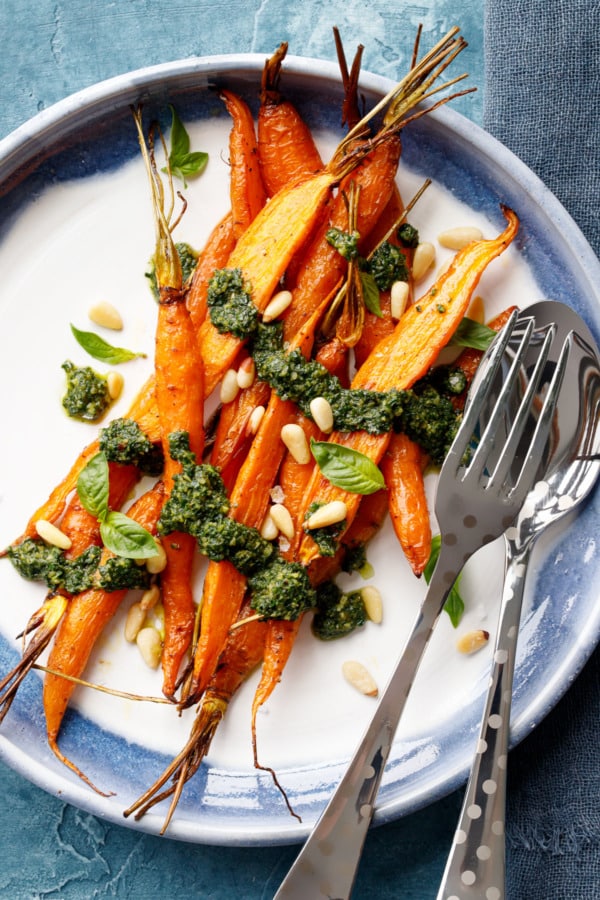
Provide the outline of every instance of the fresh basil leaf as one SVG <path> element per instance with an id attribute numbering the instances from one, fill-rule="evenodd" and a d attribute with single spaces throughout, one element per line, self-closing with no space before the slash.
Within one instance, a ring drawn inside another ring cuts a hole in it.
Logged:
<path id="1" fill-rule="evenodd" d="M 458 346 L 467 347 L 483 351 L 487 350 L 497 335 L 497 332 L 487 326 L 466 317 L 464 317 L 458 327 L 450 343 L 451 345 Z"/>
<path id="2" fill-rule="evenodd" d="M 351 493 L 355 493 L 364 495 L 373 493 L 385 487 L 385 482 L 381 472 L 374 462 L 362 453 L 335 443 L 323 441 L 319 442 L 311 439 L 311 451 L 323 475 L 334 485 Z"/>
<path id="3" fill-rule="evenodd" d="M 174 107 L 170 106 L 172 118 L 170 141 L 169 166 L 172 174 L 181 179 L 187 189 L 186 178 L 199 175 L 205 170 L 208 160 L 208 153 L 198 151 L 190 153 L 190 138 Z"/>
<path id="4" fill-rule="evenodd" d="M 124 348 L 115 347 L 107 342 L 100 336 L 93 332 L 81 331 L 71 324 L 71 330 L 75 338 L 81 347 L 91 356 L 95 359 L 110 364 L 118 364 L 131 360 L 135 358 L 146 357 L 146 353 L 134 352 Z"/>
<path id="5" fill-rule="evenodd" d="M 108 514 L 109 484 L 109 471 L 107 459 L 101 451 L 91 458 L 80 474 L 77 481 L 77 492 L 81 503 L 86 511 L 102 522 Z"/>
<path id="6" fill-rule="evenodd" d="M 368 311 L 380 318 L 384 317 L 383 316 L 380 305 L 380 292 L 374 277 L 370 272 L 361 271 L 360 276 L 363 300 L 365 306 Z"/>
<path id="7" fill-rule="evenodd" d="M 110 511 L 101 523 L 100 530 L 103 544 L 117 556 L 133 559 L 148 559 L 158 554 L 158 546 L 150 533 L 135 521 L 124 514 L 117 511 Z"/>
<path id="8" fill-rule="evenodd" d="M 456 580 L 446 600 L 444 608 L 448 615 L 454 628 L 458 627 L 464 611 L 465 605 L 459 590 L 460 575 Z M 430 556 L 423 573 L 425 580 L 429 584 L 431 577 L 440 554 L 441 542 L 441 535 L 436 535 L 432 537 L 431 552 Z"/>

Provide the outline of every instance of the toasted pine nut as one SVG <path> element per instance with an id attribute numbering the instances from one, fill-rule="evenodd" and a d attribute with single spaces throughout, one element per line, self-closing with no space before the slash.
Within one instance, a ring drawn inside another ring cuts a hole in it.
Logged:
<path id="1" fill-rule="evenodd" d="M 274 540 L 278 537 L 279 529 L 268 512 L 263 521 L 260 532 L 262 537 L 266 540 L 270 541 Z"/>
<path id="2" fill-rule="evenodd" d="M 135 642 L 138 634 L 144 624 L 146 616 L 146 612 L 142 607 L 141 603 L 135 603 L 129 608 L 126 619 L 124 634 L 127 641 L 131 643 Z"/>
<path id="3" fill-rule="evenodd" d="M 293 538 L 295 533 L 294 524 L 289 510 L 282 504 L 274 504 L 270 509 L 269 513 L 272 520 L 275 524 L 278 530 L 289 540 Z"/>
<path id="4" fill-rule="evenodd" d="M 263 312 L 263 322 L 269 322 L 274 320 L 284 312 L 292 302 L 292 293 L 288 290 L 283 290 L 275 294 Z"/>
<path id="5" fill-rule="evenodd" d="M 409 294 L 409 286 L 407 282 L 401 281 L 397 281 L 392 284 L 390 296 L 390 301 L 391 315 L 394 320 L 398 320 L 404 312 L 407 305 Z"/>
<path id="6" fill-rule="evenodd" d="M 160 541 L 155 538 L 159 551 L 156 556 L 151 557 L 146 560 L 146 568 L 150 574 L 157 574 L 163 571 L 166 566 L 167 562 L 166 554 L 164 548 L 160 542 Z"/>
<path id="7" fill-rule="evenodd" d="M 145 663 L 152 669 L 156 669 L 159 665 L 162 653 L 162 641 L 159 633 L 153 626 L 148 626 L 141 629 L 137 635 L 136 642 Z"/>
<path id="8" fill-rule="evenodd" d="M 364 695 L 375 697 L 378 695 L 378 687 L 373 677 L 363 664 L 357 661 L 351 660 L 343 663 L 342 668 L 342 672 L 346 680 L 355 688 Z"/>
<path id="9" fill-rule="evenodd" d="M 433 244 L 429 242 L 422 242 L 416 247 L 413 258 L 412 271 L 412 275 L 415 282 L 422 280 L 434 263 L 436 254 L 435 248 Z"/>
<path id="10" fill-rule="evenodd" d="M 68 550 L 72 546 L 72 542 L 70 538 L 56 526 L 52 523 L 44 519 L 40 519 L 35 522 L 35 526 L 37 533 L 42 540 L 49 544 L 64 550 Z"/>
<path id="11" fill-rule="evenodd" d="M 318 508 L 307 520 L 306 525 L 307 529 L 312 529 L 324 527 L 341 522 L 347 517 L 347 508 L 345 502 L 338 500 L 334 500 Z"/>
<path id="12" fill-rule="evenodd" d="M 480 629 L 468 632 L 461 636 L 456 645 L 460 653 L 467 654 L 471 654 L 481 649 L 489 641 L 489 632 Z"/>
<path id="13" fill-rule="evenodd" d="M 124 383 L 123 375 L 120 372 L 112 371 L 107 374 L 107 386 L 109 394 L 112 400 L 117 400 L 121 394 L 123 389 Z"/>
<path id="14" fill-rule="evenodd" d="M 369 585 L 361 588 L 361 597 L 363 601 L 368 618 L 376 624 L 381 624 L 383 617 L 383 606 L 381 594 L 375 586 Z"/>
<path id="15" fill-rule="evenodd" d="M 251 434 L 256 434 L 265 413 L 265 407 L 259 405 L 253 409 L 248 420 L 248 429 Z"/>
<path id="16" fill-rule="evenodd" d="M 155 607 L 160 597 L 160 590 L 158 585 L 152 585 L 149 589 L 144 592 L 140 600 L 140 605 L 143 610 L 147 611 Z"/>
<path id="17" fill-rule="evenodd" d="M 480 324 L 484 324 L 485 320 L 485 314 L 484 301 L 481 295 L 476 295 L 471 302 L 468 309 L 467 316 Z"/>
<path id="18" fill-rule="evenodd" d="M 121 316 L 117 309 L 111 304 L 105 301 L 101 301 L 91 307 L 87 313 L 91 321 L 100 326 L 109 329 L 118 331 L 123 329 L 123 321 Z"/>
<path id="19" fill-rule="evenodd" d="M 310 448 L 304 431 L 302 427 L 295 423 L 288 423 L 281 428 L 281 437 L 285 445 L 297 463 L 301 464 L 305 464 L 309 462 L 311 458 Z"/>
<path id="20" fill-rule="evenodd" d="M 255 364 L 253 358 L 249 356 L 242 361 L 237 372 L 237 381 L 240 389 L 245 389 L 251 386 L 255 380 L 256 370 Z"/>
<path id="21" fill-rule="evenodd" d="M 444 247 L 455 250 L 459 250 L 463 248 L 473 241 L 482 240 L 483 234 L 479 228 L 471 226 L 460 226 L 449 229 L 443 232 L 438 235 L 438 242 Z"/>
<path id="22" fill-rule="evenodd" d="M 328 433 L 332 431 L 334 423 L 333 418 L 333 412 L 330 404 L 325 397 L 315 397 L 310 403 L 310 411 L 315 423 L 321 431 Z"/>
<path id="23" fill-rule="evenodd" d="M 225 372 L 221 385 L 220 392 L 220 399 L 223 404 L 231 402 L 235 399 L 239 391 L 239 387 L 237 373 L 235 369 L 230 369 Z"/>

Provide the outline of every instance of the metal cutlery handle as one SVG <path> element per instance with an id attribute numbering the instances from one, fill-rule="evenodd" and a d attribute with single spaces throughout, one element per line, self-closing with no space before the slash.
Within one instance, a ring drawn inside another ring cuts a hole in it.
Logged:
<path id="1" fill-rule="evenodd" d="M 425 648 L 456 576 L 456 547 L 448 551 L 443 548 L 432 577 L 426 597 L 398 663 L 382 695 L 374 716 L 344 776 L 276 894 L 274 900 L 347 900 L 350 896 L 366 835 L 373 816 L 376 796 L 397 726 Z M 454 578 L 448 574 L 452 567 Z"/>
<path id="2" fill-rule="evenodd" d="M 530 541 L 520 550 L 507 537 L 507 562 L 500 618 L 492 665 L 491 679 L 473 764 L 451 850 L 436 900 L 505 900 L 505 822 L 506 774 L 513 678 L 526 568 L 532 545 Z"/>

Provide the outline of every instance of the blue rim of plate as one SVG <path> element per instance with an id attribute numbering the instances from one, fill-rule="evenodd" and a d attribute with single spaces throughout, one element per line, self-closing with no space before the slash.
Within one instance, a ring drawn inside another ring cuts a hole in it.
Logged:
<path id="1" fill-rule="evenodd" d="M 502 224 L 500 202 L 519 210 L 521 225 L 518 243 L 545 296 L 572 305 L 586 320 L 597 340 L 600 334 L 600 264 L 584 236 L 557 199 L 517 157 L 479 127 L 451 109 L 445 107 L 413 123 L 404 137 L 403 163 L 442 184 L 464 202 Z M 88 165 L 99 165 L 90 148 L 110 117 L 127 116 L 129 104 L 140 102 L 163 107 L 174 97 L 187 99 L 194 92 L 221 84 L 256 95 L 265 57 L 256 53 L 189 59 L 137 70 L 87 88 L 46 109 L 0 142 L 0 194 L 4 208 L 4 225 L 8 227 L 28 191 L 41 173 L 43 182 L 61 175 L 51 162 L 84 140 L 76 165 L 68 165 L 68 177 L 86 175 Z M 531 613 L 535 651 L 517 660 L 511 745 L 519 743 L 558 702 L 589 658 L 600 637 L 600 609 L 592 566 L 578 568 L 586 536 L 595 533 L 600 516 L 598 491 L 568 529 L 546 542 L 546 564 L 538 570 Z M 303 824 L 288 818 L 269 778 L 239 773 L 200 772 L 192 784 L 180 817 L 176 814 L 166 836 L 199 843 L 245 846 L 292 843 L 304 839 L 344 769 L 345 760 L 335 760 L 320 773 L 320 781 L 309 799 L 290 791 L 291 800 L 303 813 Z M 39 682 L 27 680 L 0 731 L 0 755 L 16 771 L 51 794 L 104 819 L 156 835 L 162 826 L 163 812 L 147 814 L 140 822 L 122 819 L 122 809 L 151 783 L 115 775 L 116 799 L 98 797 L 67 772 L 45 746 Z M 402 748 L 391 759 L 380 793 L 375 825 L 409 814 L 444 796 L 465 782 L 482 709 L 477 701 L 443 746 L 432 735 L 426 758 L 444 761 L 431 769 L 424 761 L 423 747 Z M 114 769 L 133 752 L 141 770 L 159 773 L 169 760 L 144 747 L 131 745 L 104 732 L 75 712 L 67 714 L 66 729 L 84 769 L 87 757 L 108 756 Z M 285 91 L 318 123 L 322 91 L 339 104 L 342 93 L 337 67 L 325 61 L 291 56 L 285 62 Z M 360 88 L 368 98 L 383 96 L 393 84 L 388 79 L 364 72 Z M 14 652 L 0 637 L 0 662 L 3 672 L 15 662 Z M 115 159 L 107 158 L 101 163 L 108 168 L 134 152 L 135 143 L 129 137 Z M 547 602 L 568 587 L 580 600 L 568 606 Z M 224 783 L 229 796 L 229 808 L 215 812 Z M 247 798 L 249 791 L 257 796 L 254 807 L 236 805 L 236 797 Z M 576 563 L 570 567 L 559 565 L 565 559 Z M 299 785 L 306 774 L 297 768 Z"/>

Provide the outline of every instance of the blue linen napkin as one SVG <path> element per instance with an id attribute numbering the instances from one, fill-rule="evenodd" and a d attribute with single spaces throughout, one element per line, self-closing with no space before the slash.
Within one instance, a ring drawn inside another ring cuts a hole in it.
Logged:
<path id="1" fill-rule="evenodd" d="M 487 0 L 485 12 L 484 45 L 486 73 L 484 108 L 484 126 L 523 160 L 555 194 L 575 220 L 596 252 L 600 255 L 600 117 L 597 109 L 600 96 L 600 3 L 595 0 Z M 509 900 L 593 900 L 600 897 L 600 649 L 596 651 L 574 685 L 547 719 L 511 754 L 509 769 L 509 795 L 507 812 L 508 890 Z"/>

